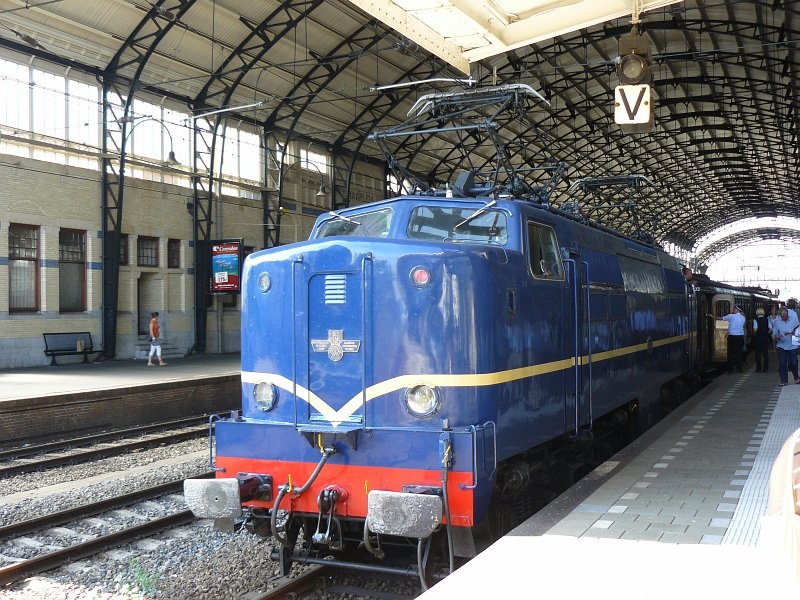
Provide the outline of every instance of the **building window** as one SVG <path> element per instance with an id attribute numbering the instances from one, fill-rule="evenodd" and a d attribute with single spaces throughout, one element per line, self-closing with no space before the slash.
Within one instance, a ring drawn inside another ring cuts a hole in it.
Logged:
<path id="1" fill-rule="evenodd" d="M 153 267 L 158 267 L 159 263 L 158 238 L 143 237 L 139 237 L 137 245 L 137 262 L 138 266 Z"/>
<path id="2" fill-rule="evenodd" d="M 120 260 L 119 264 L 122 266 L 129 265 L 129 238 L 128 234 L 122 234 L 120 238 Z"/>
<path id="3" fill-rule="evenodd" d="M 168 268 L 180 268 L 180 240 L 174 239 L 168 240 L 168 246 L 167 248 L 168 252 Z"/>
<path id="4" fill-rule="evenodd" d="M 9 228 L 9 311 L 34 312 L 39 311 L 38 261 L 39 257 L 39 227 L 18 225 L 11 224 Z"/>
<path id="5" fill-rule="evenodd" d="M 85 231 L 81 231 L 62 229 L 59 233 L 59 299 L 61 312 L 85 311 L 86 267 L 85 261 L 86 255 L 86 236 Z"/>

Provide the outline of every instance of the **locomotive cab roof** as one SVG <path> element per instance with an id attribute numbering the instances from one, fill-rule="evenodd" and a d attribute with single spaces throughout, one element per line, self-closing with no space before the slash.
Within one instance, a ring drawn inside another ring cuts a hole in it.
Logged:
<path id="1" fill-rule="evenodd" d="M 425 196 L 401 196 L 320 215 L 311 234 L 311 240 L 337 236 L 406 239 L 425 241 L 444 241 L 501 244 L 513 244 L 517 237 L 512 231 L 512 224 L 519 213 L 508 200 L 485 198 L 444 198 Z"/>
<path id="2" fill-rule="evenodd" d="M 586 222 L 577 216 L 545 204 L 507 197 L 447 197 L 436 195 L 419 194 L 401 196 L 320 214 L 308 239 L 315 240 L 337 236 L 395 239 L 499 245 L 507 249 L 521 249 L 524 242 L 523 222 L 529 218 L 558 229 L 560 225 L 568 222 L 585 232 L 578 237 L 601 249 L 611 239 L 616 239 L 613 245 L 624 245 L 653 256 L 662 249 L 645 240 L 632 238 L 612 229 Z"/>

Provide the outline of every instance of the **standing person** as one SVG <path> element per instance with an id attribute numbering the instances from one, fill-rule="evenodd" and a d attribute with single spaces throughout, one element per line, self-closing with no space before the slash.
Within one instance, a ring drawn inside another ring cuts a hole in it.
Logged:
<path id="1" fill-rule="evenodd" d="M 770 325 L 774 325 L 774 324 L 778 317 L 778 310 L 776 306 L 773 306 L 768 317 L 769 321 L 770 321 Z"/>
<path id="2" fill-rule="evenodd" d="M 159 318 L 159 313 L 155 312 L 151 313 L 151 318 L 149 326 L 151 341 L 151 345 L 147 366 L 150 367 L 154 366 L 152 359 L 155 354 L 158 357 L 159 365 L 162 366 L 169 364 L 162 360 L 161 355 L 161 344 Z"/>
<path id="3" fill-rule="evenodd" d="M 760 307 L 756 309 L 756 317 L 753 321 L 752 327 L 754 332 L 753 339 L 755 354 L 756 372 L 768 372 L 769 368 L 769 348 L 771 337 L 772 325 L 768 317 L 766 317 L 764 309 Z"/>
<path id="4" fill-rule="evenodd" d="M 738 372 L 743 372 L 742 366 L 743 362 L 743 347 L 744 343 L 746 319 L 741 308 L 734 305 L 731 309 L 730 314 L 720 317 L 707 316 L 720 320 L 725 320 L 728 324 L 727 349 L 727 355 L 728 373 L 733 373 L 735 367 Z"/>
<path id="5" fill-rule="evenodd" d="M 800 312 L 798 312 L 797 300 L 794 298 L 789 298 L 786 303 L 787 308 L 794 312 L 798 319 L 799 322 L 800 320 Z"/>
<path id="6" fill-rule="evenodd" d="M 773 329 L 776 321 L 778 318 L 778 309 L 775 305 L 771 309 L 769 317 L 770 324 L 770 328 Z M 772 344 L 773 351 L 776 349 L 776 343 L 773 337 Z"/>
<path id="7" fill-rule="evenodd" d="M 788 382 L 788 371 L 791 371 L 795 379 L 795 383 L 800 384 L 800 378 L 798 374 L 797 346 L 792 343 L 792 333 L 798 326 L 798 320 L 794 311 L 790 311 L 787 307 L 782 306 L 779 311 L 779 318 L 777 319 L 773 328 L 773 336 L 777 343 L 777 354 L 778 352 L 780 386 L 786 386 Z"/>

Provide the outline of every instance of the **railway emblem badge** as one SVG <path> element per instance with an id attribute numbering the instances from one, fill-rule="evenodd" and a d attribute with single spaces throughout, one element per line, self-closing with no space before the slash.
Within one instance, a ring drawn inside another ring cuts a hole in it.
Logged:
<path id="1" fill-rule="evenodd" d="M 345 340 L 343 330 L 328 330 L 328 339 L 311 339 L 311 344 L 314 352 L 326 352 L 331 361 L 336 362 L 342 360 L 345 352 L 358 352 L 360 348 L 360 341 L 356 340 Z"/>

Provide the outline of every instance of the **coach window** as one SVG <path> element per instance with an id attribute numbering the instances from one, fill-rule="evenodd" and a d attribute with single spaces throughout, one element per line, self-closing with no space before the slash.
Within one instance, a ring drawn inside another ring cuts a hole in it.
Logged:
<path id="1" fill-rule="evenodd" d="M 11 224 L 9 230 L 9 312 L 35 312 L 39 310 L 39 272 L 38 268 L 39 260 L 39 227 Z"/>
<path id="2" fill-rule="evenodd" d="M 719 300 L 715 302 L 715 316 L 725 316 L 731 313 L 731 302 L 728 300 Z"/>
<path id="3" fill-rule="evenodd" d="M 528 226 L 529 259 L 532 272 L 535 278 L 542 279 L 559 280 L 563 279 L 563 272 L 557 239 L 554 231 L 549 227 L 529 221 Z"/>

